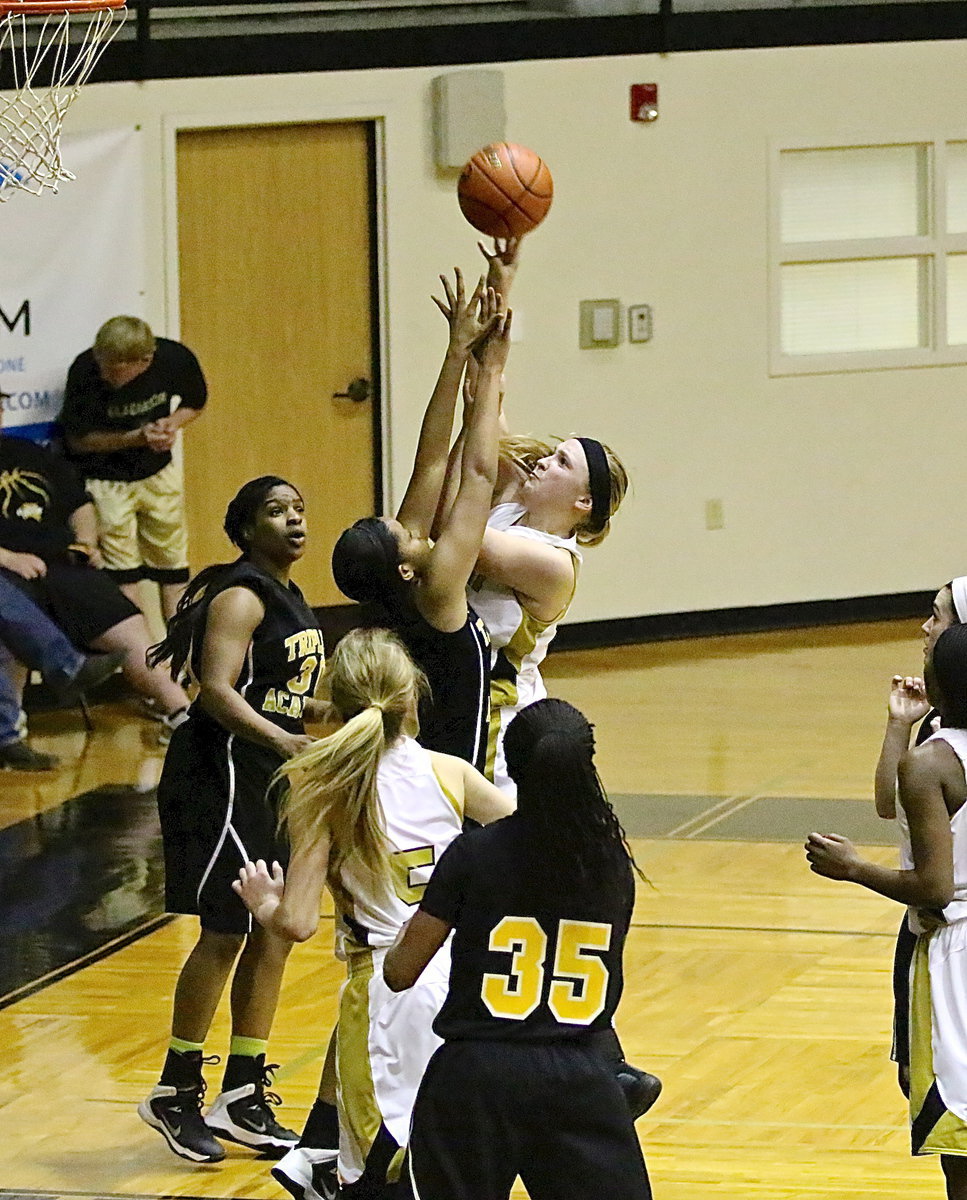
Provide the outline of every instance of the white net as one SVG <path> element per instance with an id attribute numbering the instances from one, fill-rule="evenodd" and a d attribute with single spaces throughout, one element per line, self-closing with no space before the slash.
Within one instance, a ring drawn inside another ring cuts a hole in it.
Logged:
<path id="1" fill-rule="evenodd" d="M 0 203 L 19 190 L 39 194 L 46 188 L 56 192 L 61 181 L 74 179 L 61 160 L 60 137 L 65 114 L 126 17 L 124 7 L 81 11 L 58 11 L 29 16 L 27 11 L 9 11 L 0 17 L 0 61 L 3 65 L 3 86 L 8 89 L 0 93 Z"/>

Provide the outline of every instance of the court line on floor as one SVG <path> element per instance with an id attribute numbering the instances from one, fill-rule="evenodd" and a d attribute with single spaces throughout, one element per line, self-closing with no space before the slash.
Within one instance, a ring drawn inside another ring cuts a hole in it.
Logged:
<path id="1" fill-rule="evenodd" d="M 126 933 L 115 938 L 87 954 L 69 962 L 39 978 L 0 996 L 0 1010 L 28 997 L 92 964 L 96 963 L 174 921 L 176 917 L 172 914 L 160 914 Z M 0 1189 L 0 1195 L 9 1194 Z M 191 1198 L 179 1198 L 179 1200 L 191 1200 Z"/>
<path id="2" fill-rule="evenodd" d="M 154 1200 L 216 1200 L 212 1197 L 188 1196 L 180 1194 L 176 1197 L 169 1193 L 158 1192 L 148 1193 L 114 1193 L 101 1190 L 93 1191 L 80 1191 L 60 1189 L 50 1190 L 26 1189 L 19 1188 L 15 1189 L 0 1188 L 0 1196 L 18 1197 L 27 1200 L 36 1197 L 76 1197 L 85 1200 Z"/>
<path id="3" fill-rule="evenodd" d="M 643 1124 L 695 1125 L 700 1124 L 716 1127 L 733 1127 L 779 1129 L 823 1129 L 871 1131 L 878 1132 L 891 1131 L 909 1134 L 909 1123 L 903 1122 L 896 1125 L 886 1124 L 854 1124 L 840 1121 L 820 1122 L 793 1122 L 763 1121 L 737 1119 L 723 1120 L 705 1119 L 700 1116 L 690 1117 L 670 1117 L 662 1118 L 656 1114 L 653 1118 L 649 1113 L 648 1117 L 641 1118 Z M 655 1145 L 650 1145 L 649 1150 L 654 1149 Z M 713 1148 L 706 1146 L 702 1149 Z"/>
<path id="4" fill-rule="evenodd" d="M 692 839 L 729 817 L 768 795 L 779 785 L 809 766 L 810 760 L 803 760 L 791 766 L 765 782 L 753 793 L 741 793 L 728 797 L 686 821 L 663 835 L 663 839 L 681 838 Z"/>
<path id="5" fill-rule="evenodd" d="M 650 929 L 685 930 L 701 932 L 711 931 L 792 934 L 806 934 L 818 936 L 861 937 L 886 938 L 894 941 L 897 934 L 893 931 L 821 929 L 813 928 L 789 927 L 779 927 L 740 925 L 699 924 L 632 921 L 629 927 L 633 929 Z"/>

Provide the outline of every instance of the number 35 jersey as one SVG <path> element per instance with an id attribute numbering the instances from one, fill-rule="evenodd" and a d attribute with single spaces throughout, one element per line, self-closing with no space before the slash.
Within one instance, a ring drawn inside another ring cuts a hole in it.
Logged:
<path id="1" fill-rule="evenodd" d="M 403 737 L 386 751 L 378 766 L 377 787 L 390 857 L 392 890 L 380 892 L 366 873 L 353 863 L 344 864 L 340 876 L 342 900 L 337 899 L 336 954 L 342 959 L 357 948 L 391 946 L 403 924 L 412 916 L 441 854 L 461 832 L 464 806 L 443 787 L 434 770 L 431 753 L 409 737 Z"/>
<path id="2" fill-rule="evenodd" d="M 623 988 L 622 952 L 631 917 L 634 889 L 629 865 L 626 879 L 592 889 L 550 878 L 558 865 L 527 851 L 519 816 L 511 816 L 464 835 L 442 858 L 421 902 L 421 909 L 454 927 L 449 992 L 433 1029 L 444 1040 L 473 1039 L 546 1042 L 586 1039 L 591 1032 L 609 1028 Z"/>

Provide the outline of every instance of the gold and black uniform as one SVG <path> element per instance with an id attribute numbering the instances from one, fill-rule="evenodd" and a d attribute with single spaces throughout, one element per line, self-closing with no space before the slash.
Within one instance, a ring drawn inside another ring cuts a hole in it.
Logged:
<path id="1" fill-rule="evenodd" d="M 445 1041 L 427 1066 L 414 1109 L 410 1148 L 414 1193 L 424 1200 L 506 1200 L 519 1173 L 532 1200 L 586 1200 L 587 1195 L 607 1195 L 610 1200 L 649 1200 L 651 1193 L 643 1158 L 624 1097 L 610 1064 L 600 1054 L 595 1034 L 609 1030 L 622 990 L 622 951 L 631 916 L 634 891 L 630 864 L 621 869 L 621 877 L 589 887 L 555 878 L 528 847 L 521 816 L 512 816 L 458 838 L 441 856 L 419 907 L 453 927 L 449 991 L 433 1029 Z"/>
<path id="2" fill-rule="evenodd" d="M 288 850 L 276 833 L 277 812 L 271 796 L 266 795 L 268 782 L 283 760 L 277 753 L 226 730 L 195 701 L 187 721 L 173 732 L 158 790 L 166 868 L 166 909 L 170 912 L 198 914 L 203 927 L 217 932 L 246 933 L 251 927 L 250 914 L 230 886 L 244 861 L 261 859 L 287 864 Z M 242 559 L 206 595 L 192 649 L 192 670 L 198 674 L 208 606 L 215 595 L 231 587 L 248 587 L 262 600 L 266 612 L 252 637 L 235 689 L 254 710 L 288 732 L 302 734 L 304 703 L 312 697 L 324 660 L 323 638 L 315 617 L 295 584 L 285 586 Z"/>

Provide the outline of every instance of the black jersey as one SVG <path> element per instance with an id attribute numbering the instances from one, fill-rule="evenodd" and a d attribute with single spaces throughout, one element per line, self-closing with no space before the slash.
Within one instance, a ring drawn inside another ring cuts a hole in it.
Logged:
<path id="1" fill-rule="evenodd" d="M 419 907 L 454 927 L 449 992 L 433 1028 L 444 1039 L 477 1039 L 546 1042 L 588 1038 L 589 1033 L 609 1028 L 623 988 L 622 951 L 631 916 L 633 885 L 630 865 L 625 878 L 590 895 L 561 887 L 535 866 L 521 836 L 520 817 L 512 816 L 461 836 L 447 848 L 436 866 Z"/>
<path id="2" fill-rule="evenodd" d="M 483 621 L 469 608 L 466 623 L 456 632 L 443 632 L 430 625 L 414 607 L 407 611 L 392 614 L 391 624 L 416 664 L 427 677 L 430 693 L 420 702 L 419 715 L 420 731 L 417 740 L 427 749 L 460 757 L 483 772 L 486 760 L 490 702 L 490 641 Z"/>
<path id="3" fill-rule="evenodd" d="M 287 862 L 287 846 L 278 834 L 274 795 L 267 795 L 268 784 L 283 760 L 274 750 L 228 731 L 195 701 L 187 721 L 174 731 L 157 791 L 165 854 L 167 912 L 198 913 L 204 928 L 227 933 L 245 933 L 252 927 L 249 914 L 231 886 L 243 862 L 258 860 Z M 246 561 L 234 564 L 205 597 L 191 656 L 192 670 L 198 674 L 208 606 L 215 595 L 232 586 L 246 586 L 262 599 L 266 613 L 254 632 L 235 689 L 261 715 L 291 733 L 302 733 L 304 702 L 312 696 L 324 660 L 322 635 L 313 613 L 293 583 L 286 587 Z"/>
<path id="4" fill-rule="evenodd" d="M 253 634 L 243 667 L 234 686 L 252 708 L 281 728 L 294 733 L 303 733 L 303 714 L 306 700 L 312 698 L 324 661 L 323 637 L 314 613 L 295 584 L 283 585 L 246 560 L 236 563 L 204 596 L 191 652 L 191 670 L 198 678 L 208 607 L 215 596 L 231 587 L 242 586 L 254 592 L 265 605 L 265 615 Z M 193 717 L 206 715 L 197 700 L 190 711 Z"/>

